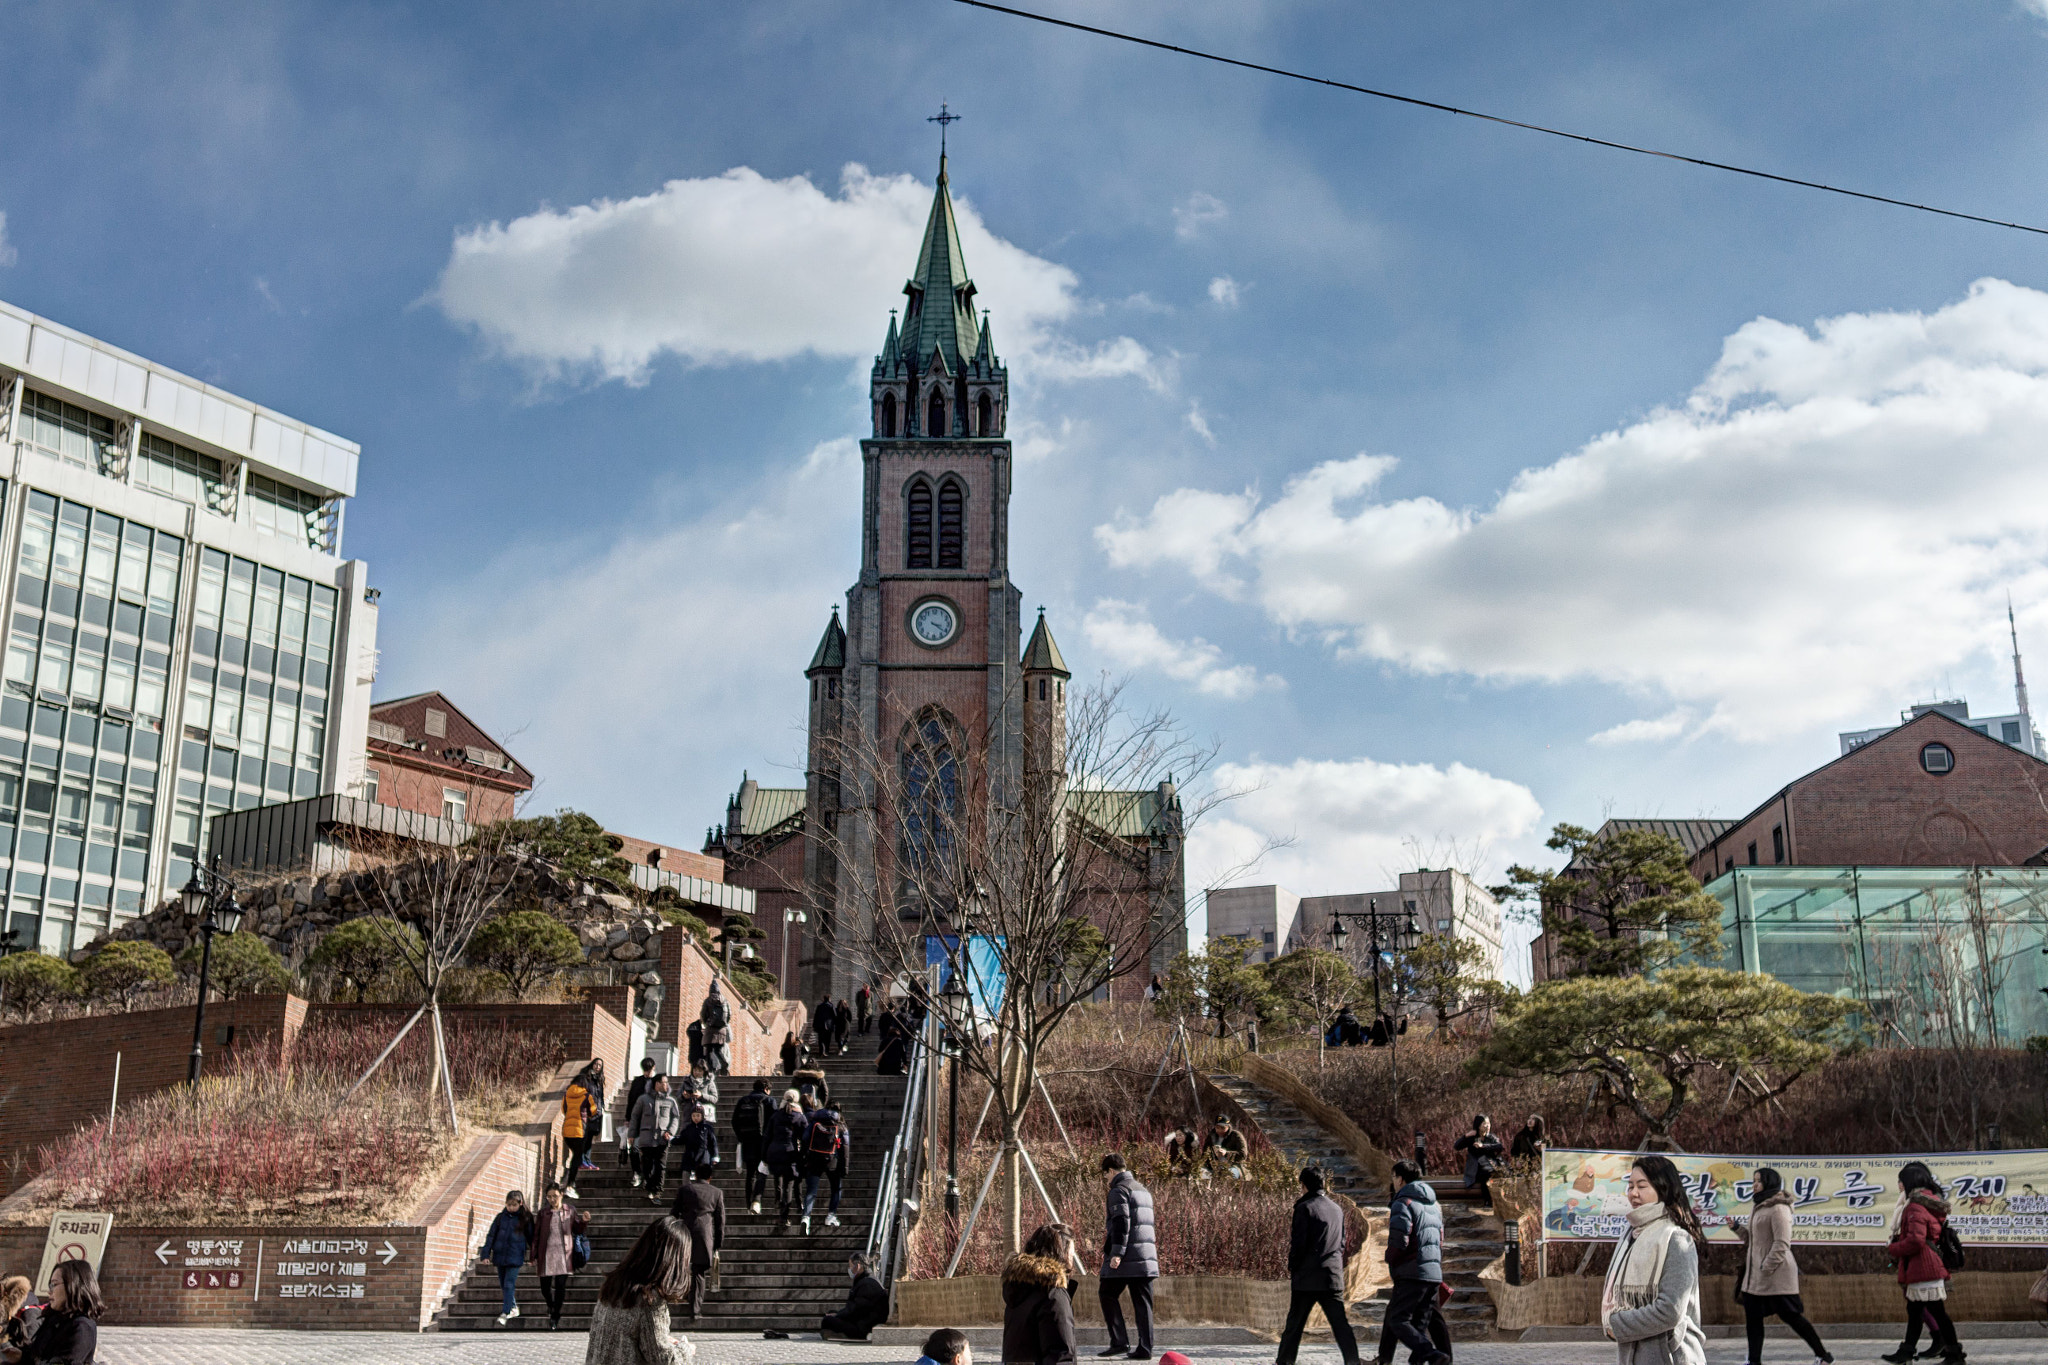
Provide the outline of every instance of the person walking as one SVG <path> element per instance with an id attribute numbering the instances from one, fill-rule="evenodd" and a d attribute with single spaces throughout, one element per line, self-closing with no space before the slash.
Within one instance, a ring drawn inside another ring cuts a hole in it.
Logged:
<path id="1" fill-rule="evenodd" d="M 531 1255 L 536 1264 L 544 1301 L 548 1312 L 550 1330 L 558 1330 L 566 1298 L 567 1285 L 576 1268 L 574 1240 L 588 1230 L 589 1214 L 566 1205 L 559 1185 L 551 1183 L 544 1193 L 542 1207 L 535 1221 L 534 1243 Z"/>
<path id="2" fill-rule="evenodd" d="M 793 1031 L 786 1031 L 785 1038 L 780 1050 L 780 1060 L 782 1073 L 786 1076 L 794 1075 L 799 1065 L 799 1049 Z"/>
<path id="3" fill-rule="evenodd" d="M 809 1126 L 798 1091 L 791 1089 L 785 1092 L 782 1105 L 772 1117 L 765 1160 L 769 1173 L 775 1178 L 779 1217 L 776 1232 L 786 1232 L 790 1225 L 791 1210 L 796 1203 L 804 1145 Z"/>
<path id="4" fill-rule="evenodd" d="M 670 1091 L 670 1086 L 666 1075 L 658 1075 L 650 1089 L 644 1092 L 634 1108 L 628 1122 L 629 1135 L 635 1150 L 637 1166 L 650 1202 L 660 1202 L 664 1183 L 667 1150 L 681 1128 L 680 1106 Z"/>
<path id="5" fill-rule="evenodd" d="M 1159 1272 L 1153 1204 L 1150 1193 L 1128 1169 L 1121 1153 L 1110 1153 L 1102 1159 L 1101 1170 L 1107 1177 L 1105 1234 L 1100 1275 L 1099 1301 L 1111 1345 L 1098 1356 L 1123 1355 L 1132 1360 L 1150 1360 L 1153 1351 L 1152 1312 L 1153 1283 Z M 1127 1334 L 1119 1300 L 1125 1290 L 1129 1291 L 1136 1328 L 1135 1346 Z"/>
<path id="6" fill-rule="evenodd" d="M 1289 1251 L 1290 1305 L 1277 1352 L 1276 1365 L 1294 1365 L 1311 1310 L 1320 1305 L 1345 1365 L 1360 1365 L 1356 1339 L 1343 1305 L 1345 1224 L 1343 1209 L 1325 1193 L 1325 1178 L 1320 1166 L 1308 1165 L 1297 1176 L 1304 1192 L 1294 1204 Z"/>
<path id="7" fill-rule="evenodd" d="M 864 1037 L 869 1031 L 871 1007 L 871 989 L 865 982 L 857 990 L 854 997 L 857 1017 L 858 1033 Z"/>
<path id="8" fill-rule="evenodd" d="M 599 1119 L 602 1091 L 595 1070 L 599 1063 L 595 1062 L 579 1071 L 565 1090 L 563 1102 L 562 1139 L 568 1158 L 560 1182 L 568 1199 L 580 1198 L 576 1186 L 580 1170 L 592 1167 L 587 1157 L 596 1134 L 591 1127 Z"/>
<path id="9" fill-rule="evenodd" d="M 811 1110 L 804 1140 L 803 1169 L 805 1184 L 802 1212 L 802 1232 L 810 1236 L 819 1181 L 826 1176 L 839 1152 L 841 1122 L 840 1113 L 827 1102 Z M 837 1224 L 835 1203 L 831 1216 L 833 1226 Z"/>
<path id="10" fill-rule="evenodd" d="M 1510 1147 L 1510 1158 L 1518 1162 L 1527 1161 L 1540 1165 L 1548 1143 L 1546 1125 L 1541 1115 L 1532 1114 L 1516 1134 Z"/>
<path id="11" fill-rule="evenodd" d="M 1490 1116 L 1481 1114 L 1474 1116 L 1471 1129 L 1454 1142 L 1454 1152 L 1464 1153 L 1464 1183 L 1467 1188 L 1487 1189 L 1491 1180 L 1499 1171 L 1506 1150 L 1498 1137 L 1493 1134 Z"/>
<path id="12" fill-rule="evenodd" d="M 718 980 L 714 978 L 701 1008 L 698 1022 L 702 1025 L 703 1053 L 702 1061 L 706 1074 L 716 1077 L 730 1072 L 731 1009 L 722 992 Z"/>
<path id="13" fill-rule="evenodd" d="M 908 1049 L 908 1034 L 903 1015 L 892 1006 L 885 1006 L 878 1025 L 878 1047 L 876 1070 L 879 1075 L 904 1075 Z"/>
<path id="14" fill-rule="evenodd" d="M 818 1055 L 822 1058 L 834 1054 L 838 1016 L 830 995 L 822 996 L 813 1012 L 812 1022 L 816 1038 Z"/>
<path id="15" fill-rule="evenodd" d="M 1433 1188 L 1422 1180 L 1420 1168 L 1405 1158 L 1392 1166 L 1398 1186 L 1390 1202 L 1386 1258 L 1394 1282 L 1385 1315 L 1379 1359 L 1383 1363 L 1391 1360 L 1395 1345 L 1406 1345 L 1415 1365 L 1444 1365 L 1451 1358 L 1434 1343 L 1428 1329 L 1442 1279 L 1441 1264 L 1443 1217 Z"/>
<path id="16" fill-rule="evenodd" d="M 1887 1256 L 1897 1267 L 1897 1281 L 1903 1288 L 1907 1316 L 1906 1337 L 1900 1346 L 1880 1359 L 1897 1364 L 1914 1358 L 1924 1320 L 1932 1337 L 1926 1356 L 1940 1355 L 1945 1361 L 1958 1362 L 1967 1359 L 1945 1304 L 1950 1271 L 1938 1249 L 1950 1211 L 1943 1188 L 1925 1164 L 1914 1160 L 1898 1172 L 1900 1195 L 1891 1217 Z"/>
<path id="17" fill-rule="evenodd" d="M 846 1302 L 839 1310 L 821 1318 L 821 1338 L 866 1341 L 874 1328 L 886 1320 L 889 1312 L 889 1293 L 872 1274 L 864 1255 L 857 1253 L 850 1256 L 847 1268 L 851 1284 Z"/>
<path id="18" fill-rule="evenodd" d="M 685 1181 L 680 1184 L 670 1214 L 688 1230 L 692 1243 L 691 1262 L 693 1275 L 689 1297 L 689 1316 L 694 1320 L 700 1316 L 707 1285 L 717 1277 L 725 1229 L 725 1202 L 723 1192 L 710 1181 Z"/>
<path id="19" fill-rule="evenodd" d="M 718 1140 L 715 1127 L 709 1120 L 702 1105 L 694 1105 L 689 1111 L 690 1116 L 677 1135 L 675 1144 L 681 1155 L 680 1170 L 688 1181 L 709 1181 L 719 1161 Z"/>
<path id="20" fill-rule="evenodd" d="M 1004 1312 L 1001 1360 L 1008 1365 L 1075 1365 L 1077 1354 L 1071 1297 L 1072 1285 L 1067 1273 L 1072 1251 L 1071 1237 L 1064 1225 L 1053 1224 L 1037 1227 L 1026 1241 L 1022 1252 L 1007 1262 L 1002 1273 Z"/>
<path id="21" fill-rule="evenodd" d="M 761 1213 L 761 1199 L 768 1177 L 763 1165 L 770 1128 L 775 1110 L 766 1079 L 756 1079 L 750 1092 L 735 1103 L 732 1120 L 744 1177 L 743 1197 L 753 1214 Z"/>
<path id="22" fill-rule="evenodd" d="M 720 1096 L 718 1082 L 718 1075 L 707 1070 L 693 1073 L 692 1078 L 697 1088 L 697 1100 L 703 1105 L 706 1119 L 715 1123 Z"/>
<path id="23" fill-rule="evenodd" d="M 91 1365 L 96 1360 L 98 1320 L 104 1312 L 104 1304 L 92 1264 L 82 1258 L 57 1261 L 52 1269 L 38 1327 L 14 1359 L 32 1365 L 42 1361 L 57 1365 Z"/>
<path id="24" fill-rule="evenodd" d="M 1617 1243 L 1603 1288 L 1601 1321 L 1607 1335 L 1617 1343 L 1619 1365 L 1706 1365 L 1699 1269 L 1704 1236 L 1677 1168 L 1667 1157 L 1646 1154 L 1635 1159 L 1627 1179 L 1628 1228 Z"/>
<path id="25" fill-rule="evenodd" d="M 1782 1176 L 1774 1168 L 1762 1167 L 1752 1173 L 1752 1218 L 1731 1220 L 1731 1228 L 1745 1244 L 1744 1266 L 1737 1293 L 1745 1314 L 1749 1365 L 1762 1365 L 1766 1318 L 1776 1315 L 1810 1347 L 1817 1365 L 1832 1365 L 1833 1358 L 1803 1311 L 1798 1268 L 1791 1246 L 1793 1196 L 1783 1188 Z"/>
<path id="26" fill-rule="evenodd" d="M 678 1219 L 663 1216 L 650 1223 L 627 1253 L 602 1282 L 589 1331 L 584 1365 L 686 1365 L 696 1354 L 694 1344 L 671 1330 L 670 1305 L 688 1297 L 693 1277 L 691 1235 Z"/>
<path id="27" fill-rule="evenodd" d="M 854 1014 L 851 1006 L 846 998 L 841 997 L 835 1006 L 837 1055 L 844 1055 L 847 1051 L 854 1024 Z"/>
<path id="28" fill-rule="evenodd" d="M 630 1082 L 625 1105 L 625 1112 L 629 1120 L 640 1097 L 652 1084 L 656 1063 L 652 1057 L 644 1057 L 640 1063 L 640 1074 Z M 622 1126 L 618 1133 L 619 1164 L 629 1169 L 632 1188 L 639 1188 L 642 1184 L 636 1154 L 626 1127 Z"/>
<path id="29" fill-rule="evenodd" d="M 838 1110 L 837 1149 L 825 1172 L 830 1191 L 830 1202 L 825 1221 L 827 1227 L 841 1226 L 837 1214 L 841 1203 L 843 1185 L 847 1175 L 850 1161 L 850 1131 L 844 1110 Z"/>
<path id="30" fill-rule="evenodd" d="M 520 1269 L 527 1262 L 535 1231 L 534 1220 L 526 1207 L 522 1192 L 515 1190 L 507 1193 L 504 1207 L 489 1226 L 482 1248 L 482 1257 L 497 1269 L 501 1287 L 501 1311 L 496 1320 L 501 1328 L 520 1315 L 516 1293 L 516 1282 Z"/>

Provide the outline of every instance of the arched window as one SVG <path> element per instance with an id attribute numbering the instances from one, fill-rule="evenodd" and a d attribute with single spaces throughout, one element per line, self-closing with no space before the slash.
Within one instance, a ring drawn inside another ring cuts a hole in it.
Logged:
<path id="1" fill-rule="evenodd" d="M 922 477 L 910 484 L 907 497 L 906 516 L 906 567 L 914 569 L 933 567 L 932 487 Z"/>
<path id="2" fill-rule="evenodd" d="M 903 819 L 905 860 L 910 873 L 940 873 L 952 850 L 954 825 L 958 807 L 958 767 L 946 728 L 936 716 L 928 716 L 919 722 L 913 742 L 903 755 Z"/>
<path id="3" fill-rule="evenodd" d="M 897 434 L 897 406 L 894 392 L 884 394 L 881 406 L 880 433 L 884 438 L 894 438 Z"/>
<path id="4" fill-rule="evenodd" d="M 946 422 L 946 406 L 941 390 L 934 388 L 929 399 L 925 434 L 929 437 L 940 437 L 952 434 Z"/>
<path id="5" fill-rule="evenodd" d="M 963 515 L 964 489 L 956 479 L 948 478 L 941 483 L 938 493 L 937 542 L 937 568 L 963 568 Z"/>
<path id="6" fill-rule="evenodd" d="M 993 417 L 993 405 L 990 396 L 985 392 L 979 396 L 977 413 L 978 417 L 978 436 L 989 437 L 995 435 Z"/>

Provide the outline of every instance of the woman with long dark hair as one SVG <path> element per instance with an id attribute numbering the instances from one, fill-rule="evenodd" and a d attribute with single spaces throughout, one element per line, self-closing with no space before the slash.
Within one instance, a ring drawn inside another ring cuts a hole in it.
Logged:
<path id="1" fill-rule="evenodd" d="M 1943 1189 L 1924 1162 L 1913 1161 L 1902 1167 L 1898 1174 L 1900 1195 L 1892 1215 L 1887 1256 L 1897 1265 L 1897 1279 L 1906 1297 L 1907 1331 L 1901 1346 L 1880 1358 L 1893 1363 L 1913 1360 L 1924 1320 L 1932 1338 L 1929 1354 L 1939 1352 L 1947 1362 L 1960 1362 L 1966 1357 L 1945 1304 L 1950 1273 L 1940 1254 L 1939 1245 L 1950 1210 Z"/>
<path id="2" fill-rule="evenodd" d="M 1699 1250 L 1705 1238 L 1678 1171 L 1667 1157 L 1645 1154 L 1635 1159 L 1628 1176 L 1629 1227 L 1616 1244 L 1603 1290 L 1601 1320 L 1607 1335 L 1617 1343 L 1619 1365 L 1705 1365 Z"/>
<path id="3" fill-rule="evenodd" d="M 519 1317 L 516 1282 L 523 1266 L 529 1261 L 535 1238 L 535 1218 L 527 1208 L 522 1191 L 514 1190 L 507 1193 L 504 1207 L 492 1220 L 481 1248 L 481 1255 L 496 1268 L 501 1284 L 501 1311 L 496 1320 L 500 1327 L 506 1326 L 511 1319 Z"/>
<path id="4" fill-rule="evenodd" d="M 39 1328 L 17 1358 L 23 1363 L 50 1362 L 54 1365 L 89 1365 L 96 1360 L 97 1320 L 105 1310 L 91 1263 L 81 1259 L 56 1262 L 51 1273 Z"/>
<path id="5" fill-rule="evenodd" d="M 1766 1318 L 1776 1315 L 1810 1346 L 1816 1361 L 1831 1365 L 1833 1358 L 1804 1314 L 1799 1289 L 1799 1270 L 1791 1248 L 1793 1196 L 1783 1188 L 1782 1176 L 1774 1168 L 1760 1167 L 1752 1175 L 1753 1218 L 1732 1220 L 1731 1227 L 1746 1246 L 1743 1275 L 1739 1284 L 1739 1295 L 1745 1315 L 1749 1365 L 1762 1365 Z"/>
<path id="6" fill-rule="evenodd" d="M 1470 1130 L 1454 1142 L 1454 1151 L 1463 1154 L 1465 1186 L 1485 1190 L 1500 1169 L 1505 1150 L 1500 1140 L 1493 1132 L 1490 1116 L 1480 1113 L 1474 1117 Z"/>
<path id="7" fill-rule="evenodd" d="M 670 1305 L 688 1298 L 692 1281 L 692 1239 L 686 1225 L 671 1215 L 650 1223 L 626 1255 L 602 1282 L 590 1326 L 585 1365 L 684 1365 L 695 1355 L 695 1345 L 670 1330 Z"/>
<path id="8" fill-rule="evenodd" d="M 1515 1161 L 1528 1161 L 1540 1164 L 1548 1142 L 1546 1125 L 1541 1115 L 1532 1114 L 1515 1136 L 1510 1147 L 1510 1158 Z"/>

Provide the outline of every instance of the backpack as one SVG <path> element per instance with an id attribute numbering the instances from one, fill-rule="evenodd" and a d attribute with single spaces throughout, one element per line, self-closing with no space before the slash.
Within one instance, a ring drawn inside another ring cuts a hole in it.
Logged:
<path id="1" fill-rule="evenodd" d="M 1937 1253 L 1945 1269 L 1954 1272 L 1965 1267 L 1965 1253 L 1959 1238 L 1948 1221 L 1943 1219 L 1938 1236 L 1930 1242 Z"/>
<path id="2" fill-rule="evenodd" d="M 759 1140 L 766 1137 L 769 1117 L 772 1110 L 772 1102 L 765 1092 L 751 1092 L 736 1104 L 733 1119 L 734 1130 L 739 1137 Z"/>
<path id="3" fill-rule="evenodd" d="M 836 1154 L 839 1143 L 836 1118 L 830 1119 L 819 1117 L 812 1120 L 805 1148 L 809 1155 L 828 1158 Z"/>

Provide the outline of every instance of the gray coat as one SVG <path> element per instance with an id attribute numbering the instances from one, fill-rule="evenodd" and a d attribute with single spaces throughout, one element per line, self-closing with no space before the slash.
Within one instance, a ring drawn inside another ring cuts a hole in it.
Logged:
<path id="1" fill-rule="evenodd" d="M 1108 1188 L 1101 1278 L 1156 1278 L 1159 1274 L 1158 1256 L 1152 1196 L 1129 1170 L 1115 1174 Z M 1120 1258 L 1120 1264 L 1113 1268 L 1108 1264 L 1112 1258 Z"/>
<path id="2" fill-rule="evenodd" d="M 1609 1318 L 1608 1329 L 1618 1345 L 1618 1365 L 1706 1365 L 1697 1249 L 1691 1237 L 1681 1234 L 1671 1240 L 1655 1300 L 1643 1307 L 1616 1309 Z"/>
<path id="3" fill-rule="evenodd" d="M 1417 1180 L 1401 1188 L 1391 1200 L 1386 1255 L 1393 1279 L 1433 1282 L 1442 1281 L 1442 1247 L 1443 1217 L 1432 1186 Z"/>
<path id="4" fill-rule="evenodd" d="M 1290 1288 L 1295 1292 L 1342 1293 L 1344 1288 L 1344 1256 L 1345 1222 L 1342 1208 L 1323 1191 L 1303 1194 L 1294 1204 L 1289 1255 Z"/>
<path id="5" fill-rule="evenodd" d="M 685 1365 L 695 1354 L 694 1344 L 671 1332 L 669 1307 L 660 1302 L 637 1308 L 614 1308 L 599 1302 L 594 1307 L 587 1338 L 585 1365 Z"/>
<path id="6" fill-rule="evenodd" d="M 651 1147 L 672 1140 L 680 1129 L 681 1113 L 678 1102 L 672 1094 L 659 1094 L 649 1089 L 634 1104 L 629 1120 L 629 1137 L 636 1147 Z"/>

